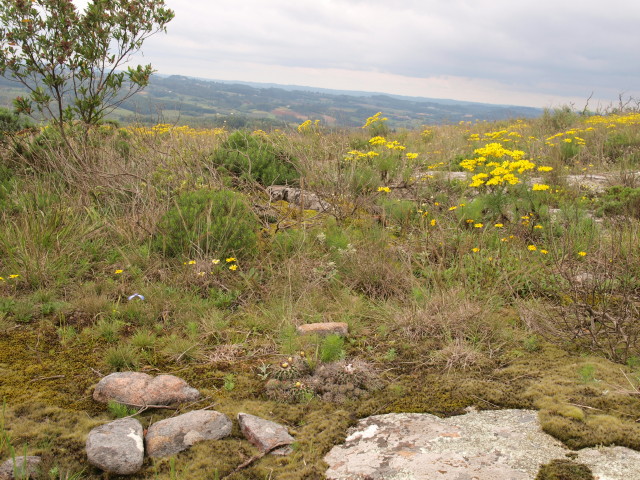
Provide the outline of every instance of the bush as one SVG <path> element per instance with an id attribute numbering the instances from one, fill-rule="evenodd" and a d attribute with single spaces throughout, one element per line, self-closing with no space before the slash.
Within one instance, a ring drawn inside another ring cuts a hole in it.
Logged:
<path id="1" fill-rule="evenodd" d="M 614 186 L 607 189 L 605 194 L 599 200 L 599 206 L 597 212 L 600 215 L 628 215 L 636 218 L 640 218 L 640 188 L 634 188 L 618 186 Z"/>
<path id="2" fill-rule="evenodd" d="M 258 220 L 254 213 L 250 210 L 241 194 L 228 190 L 212 191 L 208 189 L 202 189 L 181 194 L 175 201 L 175 205 L 164 215 L 159 224 L 160 233 L 154 243 L 154 247 L 170 256 L 188 256 L 214 254 L 220 256 L 249 256 L 255 252 L 257 245 Z"/>
<path id="3" fill-rule="evenodd" d="M 214 164 L 226 170 L 243 179 L 257 182 L 264 186 L 279 184 L 296 184 L 299 177 L 297 169 L 297 160 L 284 152 L 280 151 L 264 140 L 245 131 L 237 131 L 230 136 L 214 154 L 212 160 Z"/>
<path id="4" fill-rule="evenodd" d="M 0 141 L 4 140 L 4 135 L 7 133 L 13 133 L 22 130 L 31 126 L 31 123 L 25 119 L 18 116 L 7 109 L 3 108 L 0 108 Z"/>
<path id="5" fill-rule="evenodd" d="M 556 459 L 558 460 L 553 460 L 548 464 L 542 465 L 536 477 L 536 480 L 593 480 L 594 477 L 589 467 L 566 459 Z"/>

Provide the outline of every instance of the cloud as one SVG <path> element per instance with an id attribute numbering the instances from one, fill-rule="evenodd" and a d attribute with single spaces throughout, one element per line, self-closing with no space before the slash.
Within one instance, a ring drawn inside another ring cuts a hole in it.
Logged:
<path id="1" fill-rule="evenodd" d="M 202 0 L 166 0 L 167 5 L 175 10 L 177 16 L 168 26 L 168 34 L 152 38 L 144 45 L 145 59 L 152 62 L 162 72 L 226 79 L 291 83 L 290 78 L 324 87 L 344 78 L 344 88 L 352 88 L 354 79 L 361 79 L 361 90 L 377 90 L 380 85 L 391 93 L 432 96 L 444 89 L 454 98 L 461 98 L 475 92 L 477 102 L 490 98 L 521 99 L 529 104 L 547 99 L 566 99 L 585 98 L 595 91 L 596 98 L 613 99 L 621 92 L 639 95 L 640 64 L 636 62 L 638 41 L 637 26 L 640 22 L 640 3 L 635 0 L 610 0 L 606 2 L 590 0 L 395 0 L 324 0 L 313 2 L 285 0 L 224 0 L 213 2 Z M 444 88 L 442 82 L 446 77 L 458 88 L 464 85 L 466 91 Z"/>

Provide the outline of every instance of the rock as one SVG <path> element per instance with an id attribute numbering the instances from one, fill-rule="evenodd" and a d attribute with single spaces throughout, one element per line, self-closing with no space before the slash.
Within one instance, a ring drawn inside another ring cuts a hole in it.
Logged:
<path id="1" fill-rule="evenodd" d="M 321 212 L 329 210 L 331 205 L 329 203 L 322 200 L 316 194 L 293 187 L 273 185 L 275 186 L 270 186 L 266 189 L 272 201 L 285 201 L 299 206 L 304 203 L 303 208 L 305 209 L 319 211 Z"/>
<path id="2" fill-rule="evenodd" d="M 105 403 L 113 400 L 125 405 L 141 407 L 148 405 L 160 405 L 164 406 L 173 405 L 184 402 L 191 402 L 197 400 L 201 394 L 197 390 L 191 387 L 183 380 L 172 375 L 160 375 L 155 378 L 145 373 L 133 372 L 117 372 L 102 378 L 96 387 L 93 396 L 94 400 Z"/>
<path id="3" fill-rule="evenodd" d="M 364 418 L 350 431 L 343 445 L 334 447 L 323 459 L 329 466 L 325 477 L 330 480 L 381 479 L 425 480 L 435 478 L 440 480 L 479 479 L 506 480 L 534 480 L 541 465 L 563 458 L 570 452 L 561 442 L 542 432 L 536 412 L 527 410 L 477 411 L 443 420 L 430 414 L 389 414 Z M 596 478 L 611 480 L 639 479 L 640 452 L 620 447 L 579 450 L 575 461 L 587 465 Z"/>
<path id="4" fill-rule="evenodd" d="M 326 322 L 322 323 L 314 323 L 301 325 L 296 328 L 299 335 L 309 335 L 313 334 L 324 335 L 334 334 L 342 336 L 347 336 L 348 332 L 348 324 L 344 322 Z"/>
<path id="5" fill-rule="evenodd" d="M 88 436 L 86 443 L 86 451 L 89 463 L 106 472 L 122 475 L 128 475 L 136 473 L 142 467 L 144 456 L 143 428 L 139 421 L 133 418 L 117 419 L 107 424 L 92 429 Z"/>
<path id="6" fill-rule="evenodd" d="M 150 457 L 159 457 L 172 455 L 188 448 L 199 441 L 220 439 L 230 435 L 232 427 L 232 421 L 225 415 L 215 411 L 197 410 L 188 413 L 156 422 L 149 427 L 145 438 L 147 453 Z"/>
<path id="7" fill-rule="evenodd" d="M 0 480 L 12 480 L 16 479 L 25 480 L 28 478 L 36 478 L 42 458 L 38 456 L 27 456 L 16 454 L 15 459 L 15 464 L 13 458 L 8 459 L 0 465 Z M 13 475 L 17 472 L 17 476 Z"/>
<path id="8" fill-rule="evenodd" d="M 269 452 L 279 455 L 286 455 L 293 451 L 289 448 L 276 448 L 279 446 L 288 446 L 294 442 L 294 438 L 290 435 L 285 427 L 275 422 L 263 419 L 256 416 L 240 412 L 237 416 L 241 431 L 247 440 L 255 446 L 262 452 Z"/>

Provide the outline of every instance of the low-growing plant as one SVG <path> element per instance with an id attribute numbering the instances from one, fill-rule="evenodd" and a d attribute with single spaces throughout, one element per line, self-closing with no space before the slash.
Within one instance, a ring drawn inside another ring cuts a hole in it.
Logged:
<path id="1" fill-rule="evenodd" d="M 248 257 L 256 253 L 259 223 L 255 215 L 249 208 L 245 199 L 240 193 L 229 190 L 218 190 L 200 189 L 183 193 L 175 199 L 173 207 L 165 213 L 158 225 L 159 233 L 154 241 L 155 248 L 170 256 L 185 256 L 190 258 L 207 255 Z"/>
<path id="2" fill-rule="evenodd" d="M 131 408 L 114 400 L 110 400 L 107 405 L 107 408 L 110 414 L 117 419 L 127 417 L 133 415 L 137 412 L 137 408 Z"/>
<path id="3" fill-rule="evenodd" d="M 299 177 L 297 169 L 298 161 L 261 136 L 254 135 L 246 131 L 236 131 L 217 149 L 211 158 L 214 165 L 221 167 L 239 177 L 248 180 L 257 182 L 264 186 L 279 184 L 296 184 Z"/>
<path id="4" fill-rule="evenodd" d="M 140 360 L 140 356 L 138 351 L 134 347 L 127 343 L 123 343 L 109 348 L 104 355 L 104 360 L 107 366 L 108 366 L 115 371 L 134 370 L 138 367 Z"/>
<path id="5" fill-rule="evenodd" d="M 323 340 L 320 349 L 319 358 L 324 362 L 333 362 L 342 359 L 346 354 L 344 349 L 345 341 L 343 337 L 335 334 L 329 334 Z"/>

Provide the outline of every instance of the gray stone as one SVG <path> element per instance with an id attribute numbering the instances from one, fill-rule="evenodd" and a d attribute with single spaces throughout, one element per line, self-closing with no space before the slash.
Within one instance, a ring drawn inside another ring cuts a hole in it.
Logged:
<path id="1" fill-rule="evenodd" d="M 142 466 L 144 458 L 143 428 L 139 421 L 133 418 L 117 419 L 107 424 L 92 429 L 88 436 L 86 443 L 86 451 L 89 463 L 106 472 L 122 475 L 135 474 Z"/>
<path id="2" fill-rule="evenodd" d="M 197 410 L 188 413 L 156 422 L 149 427 L 145 438 L 147 453 L 150 457 L 160 457 L 172 455 L 188 448 L 199 441 L 221 439 L 231 434 L 232 422 L 228 417 L 220 412 L 204 410 Z"/>
<path id="3" fill-rule="evenodd" d="M 331 206 L 329 203 L 320 199 L 317 194 L 297 188 L 286 186 L 279 186 L 276 185 L 267 187 L 267 191 L 272 201 L 285 201 L 295 205 L 301 206 L 305 209 L 323 212 L 329 210 Z"/>
<path id="4" fill-rule="evenodd" d="M 541 431 L 536 411 L 520 410 L 474 412 L 461 416 L 443 419 L 427 414 L 387 414 L 362 419 L 349 433 L 343 445 L 334 447 L 324 458 L 329 466 L 325 476 L 331 480 L 381 479 L 392 480 L 424 480 L 437 478 L 443 480 L 478 479 L 505 480 L 534 480 L 540 467 L 554 459 L 565 458 L 570 451 L 557 440 Z M 621 447 L 580 450 L 575 461 L 588 465 L 600 480 L 640 480 L 640 452 Z"/>
<path id="5" fill-rule="evenodd" d="M 140 407 L 150 405 L 168 406 L 186 402 L 193 402 L 201 396 L 198 390 L 189 386 L 185 381 L 172 375 L 161 375 L 153 377 L 144 373 L 134 372 L 117 372 L 102 378 L 96 387 L 92 398 L 99 402 L 106 403 L 112 400 L 126 405 Z"/>
<path id="6" fill-rule="evenodd" d="M 27 456 L 16 454 L 15 459 L 15 464 L 13 458 L 8 459 L 0 465 L 0 480 L 12 480 L 16 479 L 25 480 L 28 478 L 35 478 L 38 473 L 41 461 L 41 457 L 37 456 Z M 17 476 L 13 475 L 17 472 Z"/>
<path id="7" fill-rule="evenodd" d="M 247 440 L 255 446 L 262 452 L 270 452 L 281 455 L 285 455 L 291 452 L 291 448 L 276 448 L 289 445 L 293 443 L 294 439 L 283 425 L 252 415 L 244 413 L 239 413 L 237 417 L 241 431 Z"/>
<path id="8" fill-rule="evenodd" d="M 326 322 L 322 323 L 314 323 L 301 325 L 296 328 L 299 335 L 309 335 L 313 334 L 324 335 L 334 334 L 342 336 L 347 336 L 348 332 L 348 324 L 344 322 Z"/>

